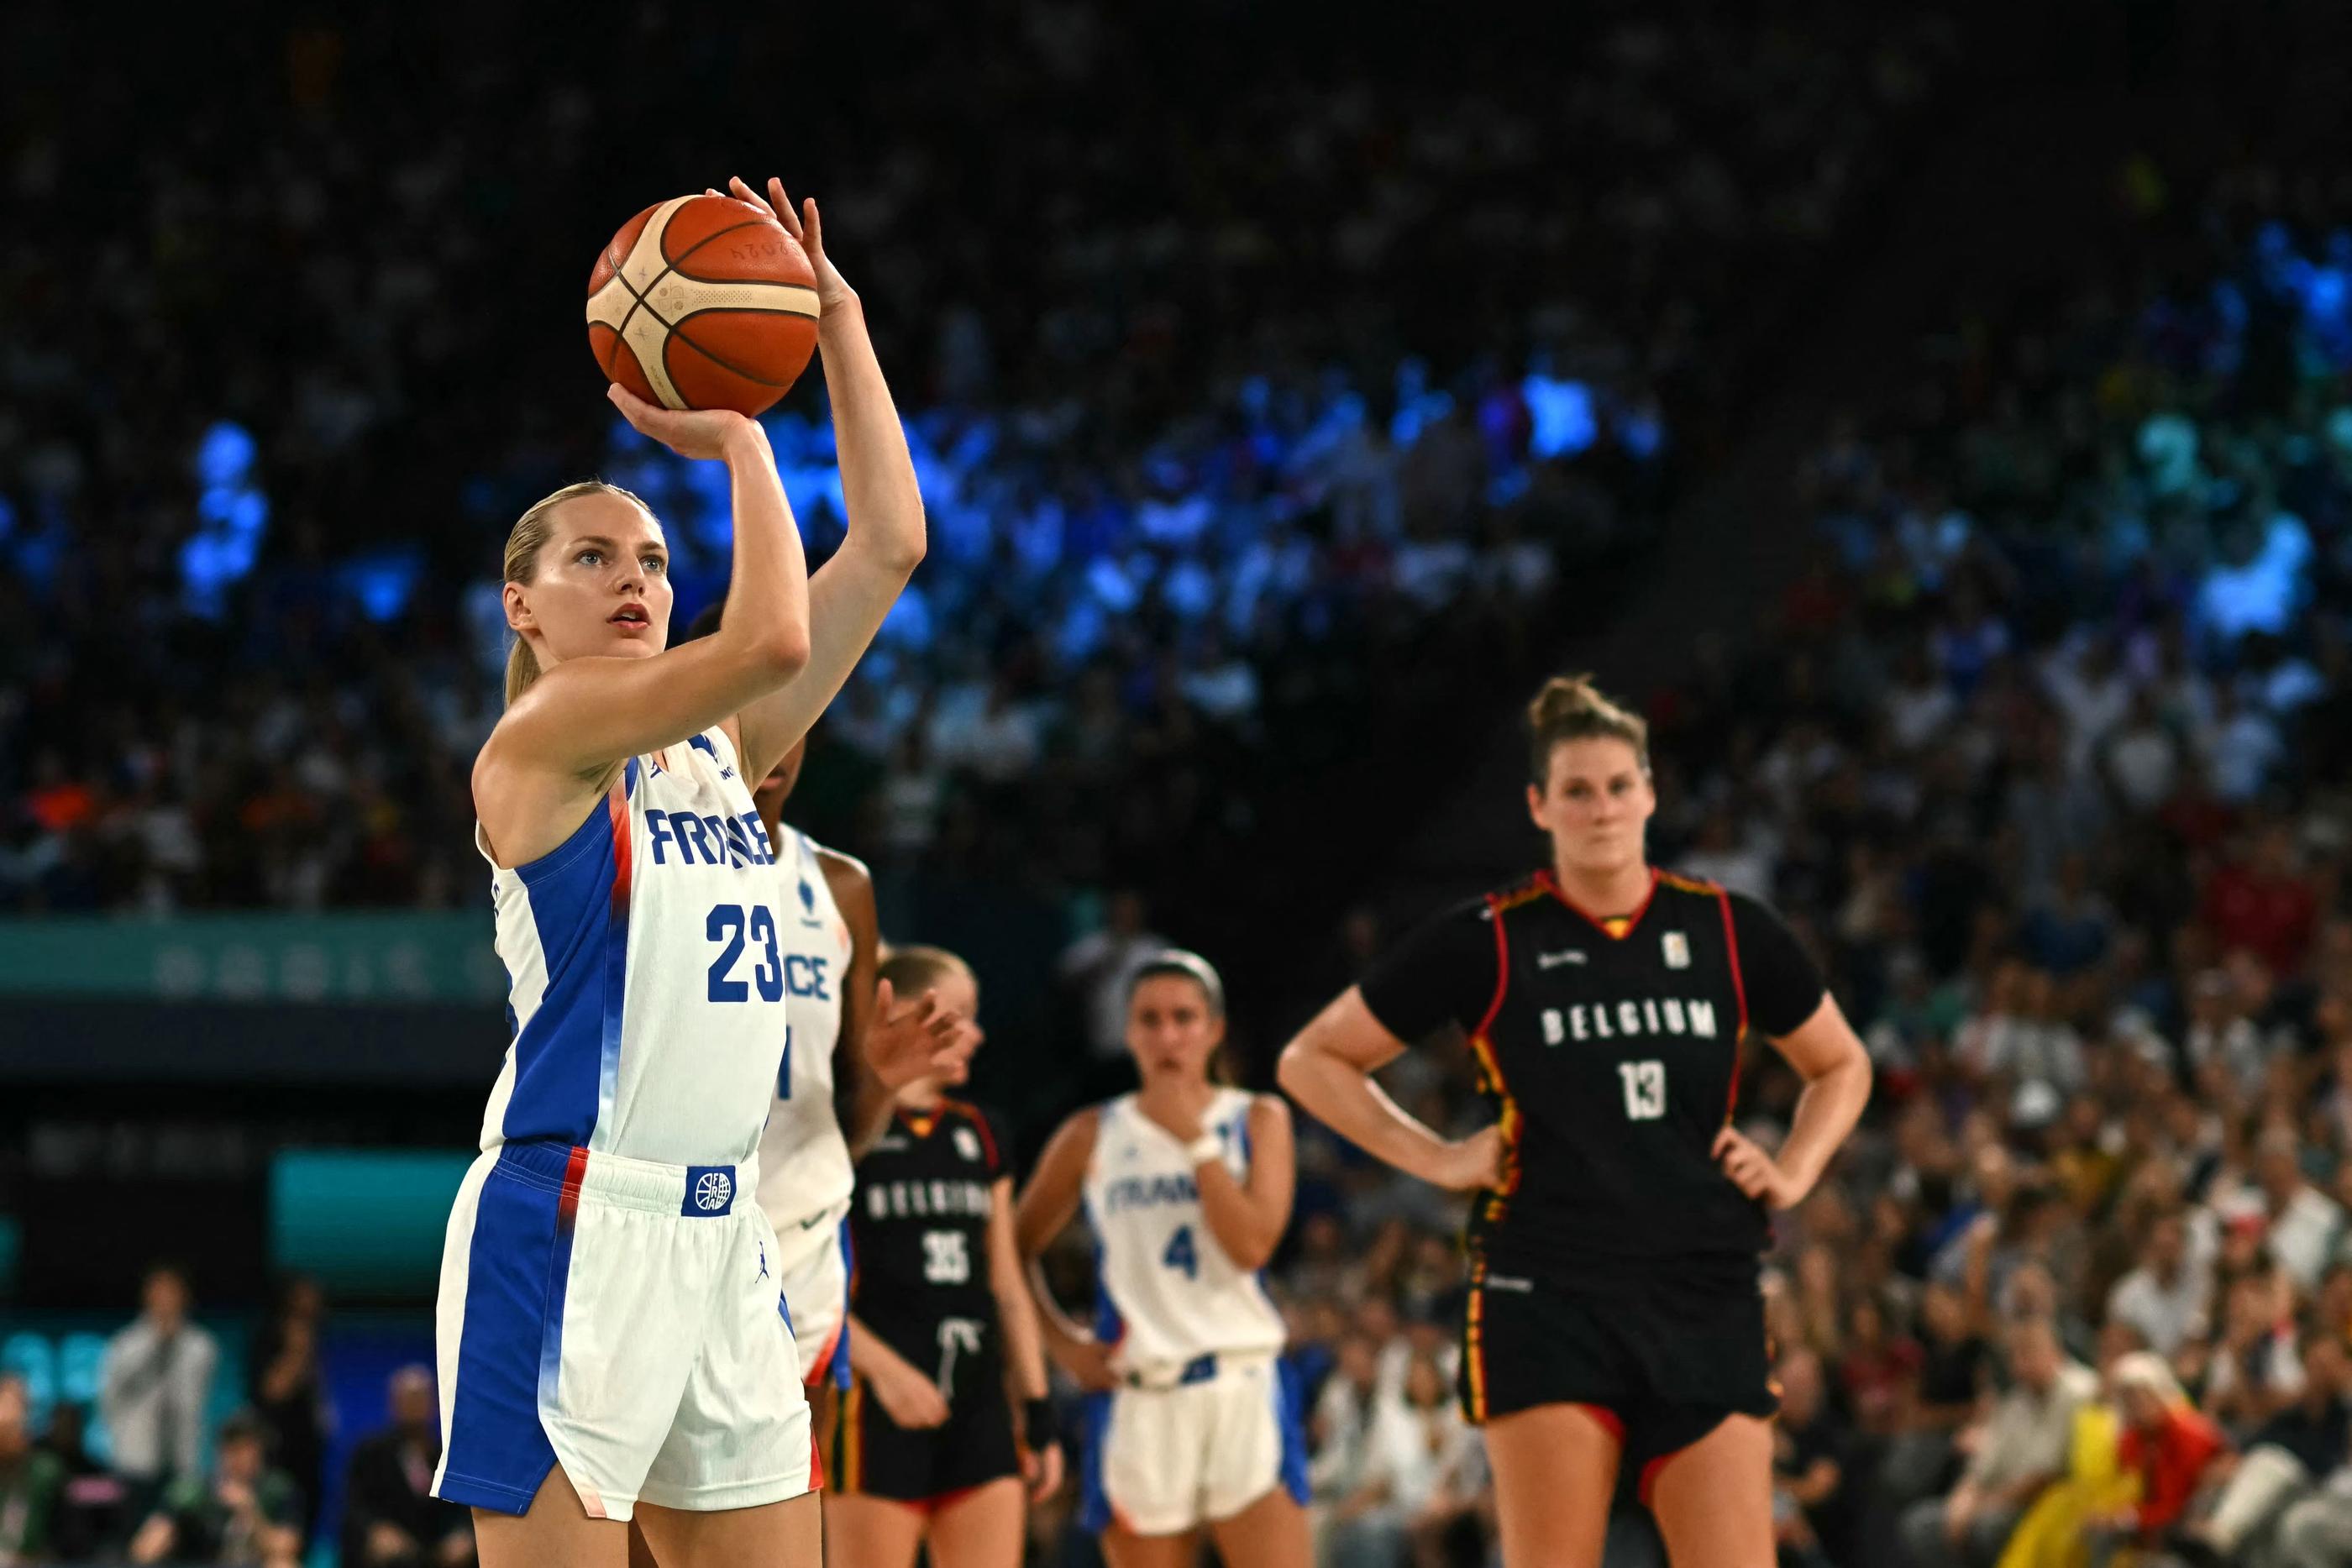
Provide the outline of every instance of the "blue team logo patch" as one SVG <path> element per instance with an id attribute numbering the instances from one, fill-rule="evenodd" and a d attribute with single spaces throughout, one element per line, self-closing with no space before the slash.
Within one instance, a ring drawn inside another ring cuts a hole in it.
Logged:
<path id="1" fill-rule="evenodd" d="M 804 912 L 813 915 L 814 911 L 815 899 L 812 884 L 804 876 L 798 882 L 798 894 Z"/>
<path id="2" fill-rule="evenodd" d="M 719 1217 L 730 1212 L 734 1188 L 733 1169 L 726 1166 L 688 1166 L 687 1170 L 686 1195 L 681 1212 L 685 1217 Z"/>

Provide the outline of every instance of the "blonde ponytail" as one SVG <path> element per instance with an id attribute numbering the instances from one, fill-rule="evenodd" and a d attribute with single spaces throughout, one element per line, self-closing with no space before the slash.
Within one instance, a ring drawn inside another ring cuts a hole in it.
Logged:
<path id="1" fill-rule="evenodd" d="M 541 552 L 552 535 L 551 512 L 563 502 L 593 494 L 609 494 L 625 499 L 651 514 L 641 498 L 625 488 L 599 480 L 589 480 L 568 485 L 536 502 L 522 514 L 511 530 L 503 553 L 503 582 L 528 584 L 533 580 Z M 506 706 L 511 706 L 541 673 L 536 653 L 526 639 L 517 634 L 509 653 L 504 683 Z"/>

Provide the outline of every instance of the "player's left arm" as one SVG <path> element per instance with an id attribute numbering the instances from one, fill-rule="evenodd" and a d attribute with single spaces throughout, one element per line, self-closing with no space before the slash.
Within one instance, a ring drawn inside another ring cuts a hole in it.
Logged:
<path id="1" fill-rule="evenodd" d="M 1809 1194 L 1858 1121 L 1872 1093 L 1873 1070 L 1867 1051 L 1794 936 L 1761 904 L 1733 894 L 1730 903 L 1736 953 L 1749 1023 L 1770 1040 L 1804 1082 L 1788 1135 L 1773 1156 L 1727 1124 L 1717 1134 L 1711 1152 L 1726 1175 L 1748 1195 L 1776 1209 L 1793 1207 Z"/>
<path id="2" fill-rule="evenodd" d="M 902 425 L 866 329 L 860 301 L 824 252 L 818 211 L 813 199 L 796 211 L 779 180 L 770 180 L 766 200 L 740 180 L 730 181 L 732 196 L 772 213 L 805 249 L 816 276 L 820 305 L 818 343 L 834 423 L 848 532 L 838 550 L 808 581 L 810 653 L 794 681 L 753 701 L 737 715 L 739 757 L 746 781 L 762 779 L 811 727 L 847 679 L 926 552 L 924 507 Z"/>
<path id="3" fill-rule="evenodd" d="M 1013 1228 L 1014 1193 L 1010 1174 L 997 1176 L 992 1186 L 987 1236 L 991 1287 L 1005 1346 L 1005 1384 L 1022 1437 L 1024 1477 L 1034 1498 L 1041 1500 L 1059 1490 L 1063 1463 L 1058 1437 L 1053 1430 L 1043 1335 Z"/>
<path id="4" fill-rule="evenodd" d="M 992 1182 L 987 1235 L 991 1290 L 998 1308 L 1006 1347 L 1006 1367 L 1009 1390 L 1017 1399 L 1043 1398 L 1048 1392 L 1042 1336 L 1013 1229 L 1014 1197 L 1011 1176 L 1003 1174 Z"/>
<path id="5" fill-rule="evenodd" d="M 1204 1218 L 1218 1245 L 1238 1268 L 1254 1270 L 1267 1264 L 1288 1225 L 1294 1197 L 1295 1152 L 1292 1127 L 1286 1104 L 1276 1095 L 1254 1095 L 1248 1115 L 1249 1159 L 1246 1183 L 1236 1179 L 1221 1156 L 1199 1160 L 1193 1171 Z"/>
<path id="6" fill-rule="evenodd" d="M 840 984 L 841 1026 L 835 1053 L 836 1110 L 853 1160 L 863 1155 L 879 1134 L 891 1109 L 892 1094 L 874 1071 L 866 1053 L 867 1035 L 874 1007 L 879 944 L 878 912 L 870 873 L 860 860 L 822 847 L 816 855 L 829 889 L 851 935 L 851 959 Z"/>

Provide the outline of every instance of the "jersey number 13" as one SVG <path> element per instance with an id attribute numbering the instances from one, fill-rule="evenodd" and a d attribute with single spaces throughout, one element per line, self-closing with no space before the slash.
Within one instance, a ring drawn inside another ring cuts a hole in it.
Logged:
<path id="1" fill-rule="evenodd" d="M 1626 1116 L 1633 1121 L 1660 1120 L 1665 1114 L 1666 1098 L 1664 1067 L 1661 1061 L 1651 1060 L 1618 1063 L 1624 1098 Z"/>

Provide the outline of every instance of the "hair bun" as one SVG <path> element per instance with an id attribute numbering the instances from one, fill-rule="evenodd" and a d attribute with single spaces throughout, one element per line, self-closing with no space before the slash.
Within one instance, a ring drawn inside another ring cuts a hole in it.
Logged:
<path id="1" fill-rule="evenodd" d="M 1646 721 L 1601 693 L 1590 673 L 1556 675 L 1546 682 L 1527 707 L 1530 738 L 1530 779 L 1539 787 L 1547 786 L 1552 751 L 1560 744 L 1594 737 L 1614 737 L 1633 747 L 1645 773 L 1649 768 Z"/>

